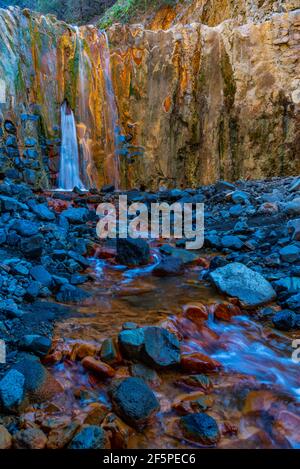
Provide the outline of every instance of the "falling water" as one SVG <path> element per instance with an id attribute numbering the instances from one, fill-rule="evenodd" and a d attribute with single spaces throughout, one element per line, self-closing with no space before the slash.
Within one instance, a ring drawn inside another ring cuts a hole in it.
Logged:
<path id="1" fill-rule="evenodd" d="M 88 57 L 85 53 L 82 40 L 78 26 L 75 26 L 78 48 L 79 65 L 78 84 L 79 106 L 78 115 L 80 120 L 79 142 L 82 152 L 83 167 L 82 174 L 86 175 L 86 183 L 93 188 L 97 186 L 96 176 L 97 172 L 96 172 L 91 150 L 91 143 L 92 141 L 89 134 L 89 128 L 88 124 L 89 120 L 87 103 L 88 99 L 87 91 L 88 85 L 88 79 L 86 75 L 86 66 L 91 67 L 91 64 Z"/>
<path id="2" fill-rule="evenodd" d="M 112 82 L 109 45 L 108 38 L 105 31 L 99 31 L 100 47 L 100 56 L 104 79 L 107 104 L 106 114 L 107 118 L 107 127 L 108 139 L 106 163 L 106 169 L 112 180 L 116 188 L 120 188 L 120 167 L 118 151 L 117 151 L 119 142 L 120 130 L 118 123 L 118 114 L 115 95 Z"/>
<path id="3" fill-rule="evenodd" d="M 62 138 L 61 151 L 58 186 L 59 190 L 72 191 L 76 187 L 82 190 L 86 190 L 81 180 L 79 169 L 79 155 L 75 120 L 73 112 L 65 100 L 61 107 L 61 126 Z"/>

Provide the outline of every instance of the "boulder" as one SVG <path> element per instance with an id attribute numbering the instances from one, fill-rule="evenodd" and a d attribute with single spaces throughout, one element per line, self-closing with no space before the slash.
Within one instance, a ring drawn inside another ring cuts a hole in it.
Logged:
<path id="1" fill-rule="evenodd" d="M 31 334 L 33 335 L 25 335 L 20 339 L 19 344 L 20 349 L 26 351 L 31 352 L 40 357 L 42 357 L 46 356 L 49 351 L 51 347 L 51 340 L 47 337 L 35 334 Z"/>
<path id="2" fill-rule="evenodd" d="M 295 216 L 300 215 L 300 197 L 296 198 L 291 201 L 284 204 L 283 205 L 283 210 L 287 215 L 291 216 Z"/>
<path id="3" fill-rule="evenodd" d="M 16 199 L 12 197 L 2 195 L 1 197 L 0 195 L 0 206 L 2 211 L 5 212 L 16 212 L 24 210 L 28 210 L 28 206 L 20 202 Z"/>
<path id="4" fill-rule="evenodd" d="M 119 333 L 118 340 L 121 352 L 124 357 L 131 360 L 136 360 L 140 359 L 142 351 L 144 344 L 144 328 L 136 328 L 132 329 L 124 330 Z"/>
<path id="5" fill-rule="evenodd" d="M 58 302 L 70 304 L 74 304 L 82 302 L 90 296 L 87 292 L 79 288 L 69 284 L 63 284 L 60 289 L 58 293 L 56 295 L 56 299 Z"/>
<path id="6" fill-rule="evenodd" d="M 10 449 L 12 445 L 12 437 L 11 435 L 6 428 L 2 425 L 0 425 L 0 450 Z"/>
<path id="7" fill-rule="evenodd" d="M 32 259 L 40 258 L 42 254 L 44 245 L 44 240 L 43 235 L 40 234 L 26 238 L 22 238 L 20 246 L 21 250 L 26 257 Z"/>
<path id="8" fill-rule="evenodd" d="M 37 281 L 44 286 L 49 287 L 51 286 L 53 282 L 52 275 L 47 271 L 43 265 L 37 265 L 33 267 L 32 267 L 30 271 L 30 274 L 35 281 Z"/>
<path id="9" fill-rule="evenodd" d="M 14 222 L 13 227 L 16 232 L 21 236 L 26 237 L 34 236 L 38 234 L 39 232 L 39 225 L 31 221 L 18 219 Z"/>
<path id="10" fill-rule="evenodd" d="M 279 253 L 280 253 L 280 257 L 283 262 L 292 263 L 298 261 L 300 257 L 300 249 L 296 246 L 291 244 L 282 248 Z"/>
<path id="11" fill-rule="evenodd" d="M 212 281 L 219 290 L 229 296 L 238 298 L 245 307 L 254 307 L 271 301 L 277 296 L 271 284 L 260 274 L 248 268 L 244 265 L 238 262 L 234 262 L 222 267 L 216 269 L 208 275 Z"/>
<path id="12" fill-rule="evenodd" d="M 7 372 L 0 382 L 0 407 L 6 412 L 16 412 L 22 404 L 24 399 L 24 390 L 25 378 L 23 374 L 15 369 L 11 369 L 11 370 Z"/>
<path id="13" fill-rule="evenodd" d="M 145 265 L 145 264 L 149 263 L 150 257 L 150 249 L 148 243 L 143 239 L 136 239 L 128 238 L 124 239 L 118 238 L 117 241 L 117 259 L 121 264 L 131 266 Z"/>
<path id="14" fill-rule="evenodd" d="M 139 378 L 130 377 L 124 379 L 117 383 L 112 387 L 111 394 L 114 409 L 119 416 L 127 423 L 135 428 L 140 429 L 144 427 L 155 413 L 159 410 L 160 406 L 158 400 L 153 392 L 143 380 Z"/>
<path id="15" fill-rule="evenodd" d="M 155 266 L 152 272 L 154 276 L 160 277 L 173 276 L 182 275 L 184 272 L 184 265 L 181 259 L 179 258 L 174 257 L 170 257 L 170 258 L 163 259 L 159 264 Z"/>
<path id="16" fill-rule="evenodd" d="M 180 364 L 180 344 L 176 336 L 166 329 L 159 327 L 152 326 L 144 328 L 144 341 L 143 354 L 147 363 L 156 368 L 164 368 Z"/>
<path id="17" fill-rule="evenodd" d="M 299 241 L 300 241 L 300 218 L 297 219 L 291 220 L 290 220 L 287 225 L 288 231 L 292 236 L 292 240 Z"/>
<path id="18" fill-rule="evenodd" d="M 220 433 L 217 422 L 212 417 L 205 413 L 193 413 L 181 417 L 180 421 L 180 425 L 182 429 L 184 436 L 188 439 L 200 443 L 204 445 L 214 445 L 219 442 L 220 437 Z"/>
<path id="19" fill-rule="evenodd" d="M 62 212 L 62 216 L 66 218 L 70 223 L 75 224 L 81 224 L 87 222 L 89 218 L 89 210 L 85 208 L 78 208 L 70 207 Z"/>
<path id="20" fill-rule="evenodd" d="M 75 436 L 69 445 L 69 449 L 90 449 L 94 450 L 101 449 L 105 449 L 106 441 L 106 437 L 105 432 L 100 426 L 94 425 L 83 425 L 79 431 Z"/>
<path id="21" fill-rule="evenodd" d="M 28 428 L 18 432 L 14 434 L 13 439 L 13 445 L 15 449 L 44 449 L 46 445 L 47 441 L 47 437 L 41 429 L 35 428 Z"/>
<path id="22" fill-rule="evenodd" d="M 45 221 L 51 221 L 55 220 L 55 213 L 51 210 L 49 208 L 47 205 L 48 204 L 37 204 L 35 203 L 30 206 L 30 207 L 32 211 L 40 220 Z"/>
<path id="23" fill-rule="evenodd" d="M 223 248 L 226 248 L 234 250 L 239 250 L 243 247 L 243 243 L 239 237 L 238 236 L 230 235 L 226 235 L 221 238 L 221 243 Z"/>
<path id="24" fill-rule="evenodd" d="M 288 331 L 294 328 L 296 324 L 296 315 L 293 311 L 287 310 L 282 310 L 278 312 L 277 312 L 272 319 L 275 328 L 280 330 L 287 331 Z"/>

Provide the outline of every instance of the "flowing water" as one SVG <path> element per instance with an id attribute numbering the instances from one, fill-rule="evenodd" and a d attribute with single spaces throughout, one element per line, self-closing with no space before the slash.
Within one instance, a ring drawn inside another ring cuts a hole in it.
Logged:
<path id="1" fill-rule="evenodd" d="M 164 324 L 178 331 L 182 337 L 182 353 L 200 352 L 218 361 L 222 366 L 221 371 L 210 373 L 213 388 L 208 392 L 185 385 L 184 374 L 179 370 L 158 373 L 159 381 L 154 389 L 161 405 L 161 409 L 155 420 L 141 433 L 130 435 L 128 446 L 132 448 L 187 448 L 195 445 L 183 438 L 178 427 L 178 414 L 174 409 L 174 404 L 182 399 L 192 400 L 203 399 L 208 407 L 207 412 L 217 420 L 224 433 L 218 447 L 223 448 L 279 448 L 300 447 L 300 392 L 299 365 L 291 361 L 291 335 L 274 330 L 266 320 L 260 321 L 248 314 L 235 316 L 229 321 L 217 320 L 211 312 L 204 324 L 196 324 L 183 315 L 183 307 L 187 304 L 204 304 L 212 311 L 215 304 L 225 301 L 209 285 L 198 281 L 203 269 L 199 266 L 189 267 L 183 276 L 168 278 L 157 278 L 151 274 L 153 267 L 159 260 L 159 251 L 153 248 L 151 265 L 141 268 L 130 269 L 96 257 L 92 258 L 90 274 L 95 280 L 87 287 L 93 296 L 77 309 L 75 316 L 57 325 L 56 336 L 59 348 L 72 350 L 75 344 L 88 344 L 98 347 L 106 337 L 116 337 L 124 322 L 133 321 L 140 325 Z M 109 406 L 107 383 L 89 376 L 78 362 L 66 360 L 52 366 L 52 373 L 63 384 L 65 391 L 63 401 L 57 401 L 68 413 L 84 413 L 87 405 L 92 402 L 102 402 Z M 128 369 L 121 365 L 116 373 L 120 377 L 128 375 Z"/>
<path id="2" fill-rule="evenodd" d="M 61 131 L 62 137 L 58 185 L 58 190 L 71 191 L 76 187 L 82 190 L 86 190 L 80 176 L 80 172 L 79 157 L 77 137 L 75 118 L 72 110 L 65 100 L 61 107 Z"/>

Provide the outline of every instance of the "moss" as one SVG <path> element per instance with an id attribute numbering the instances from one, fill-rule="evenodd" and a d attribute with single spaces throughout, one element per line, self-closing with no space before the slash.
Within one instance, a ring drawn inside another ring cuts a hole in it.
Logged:
<path id="1" fill-rule="evenodd" d="M 118 22 L 124 23 L 129 22 L 133 18 L 140 14 L 145 14 L 148 10 L 153 9 L 158 9 L 164 5 L 175 5 L 179 0 L 117 0 L 115 4 L 107 10 L 100 20 L 98 25 L 101 29 L 105 29 L 111 26 L 113 23 Z"/>
<path id="2" fill-rule="evenodd" d="M 222 55 L 221 62 L 221 71 L 223 79 L 224 85 L 224 102 L 227 112 L 233 107 L 235 98 L 236 90 L 236 86 L 233 73 L 232 67 L 228 56 L 225 50 Z"/>

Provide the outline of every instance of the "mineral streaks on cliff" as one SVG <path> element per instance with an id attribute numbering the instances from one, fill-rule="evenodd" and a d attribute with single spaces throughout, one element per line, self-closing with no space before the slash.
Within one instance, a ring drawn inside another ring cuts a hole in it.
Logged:
<path id="1" fill-rule="evenodd" d="M 268 19 L 249 20 L 249 4 L 256 6 L 257 2 L 245 2 L 248 10 L 226 21 L 227 12 L 219 25 L 210 15 L 209 25 L 191 21 L 191 11 L 183 13 L 175 26 L 169 27 L 174 18 L 174 13 L 163 23 L 169 29 L 157 29 L 159 22 L 148 30 L 142 25 L 113 25 L 108 32 L 110 45 L 112 75 L 121 129 L 124 136 L 121 154 L 122 187 L 135 187 L 143 183 L 149 188 L 177 185 L 192 186 L 211 182 L 219 178 L 259 177 L 299 173 L 300 167 L 300 124 L 299 120 L 300 100 L 300 10 L 271 14 L 271 3 L 279 10 L 280 2 L 264 2 Z M 112 133 L 109 129 L 103 67 L 103 35 L 94 27 L 82 27 L 79 32 L 51 16 L 46 17 L 18 10 L 6 11 L 0 10 L 0 73 L 7 85 L 7 105 L 0 105 L 0 139 L 6 143 L 9 162 L 31 180 L 40 183 L 47 177 L 51 184 L 55 180 L 59 156 L 59 110 L 62 102 L 66 97 L 74 109 L 78 124 L 79 146 L 82 140 L 87 141 L 97 169 L 99 185 L 110 180 L 105 171 Z M 5 120 L 14 123 L 17 129 L 17 145 L 5 126 Z M 79 84 L 79 53 L 81 49 L 85 83 Z M 78 95 L 84 90 L 84 99 Z M 197 6 L 206 3 L 192 2 Z"/>
<path id="2" fill-rule="evenodd" d="M 168 30 L 149 31 L 140 26 L 126 26 L 116 25 L 110 29 L 114 81 L 123 129 L 129 124 L 133 138 L 132 143 L 144 147 L 144 157 L 136 160 L 128 170 L 132 183 L 152 181 L 153 185 L 176 182 L 188 185 L 210 182 L 221 176 L 230 179 L 242 177 L 257 177 L 298 173 L 300 168 L 299 155 L 299 80 L 300 10 L 272 16 L 271 20 L 261 23 L 250 23 L 240 26 L 229 20 L 214 28 L 199 24 L 179 25 Z"/>

